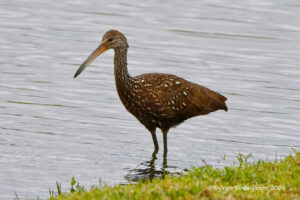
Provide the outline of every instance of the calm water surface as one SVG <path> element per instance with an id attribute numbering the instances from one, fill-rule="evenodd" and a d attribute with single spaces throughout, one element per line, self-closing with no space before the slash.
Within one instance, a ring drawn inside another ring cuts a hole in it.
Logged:
<path id="1" fill-rule="evenodd" d="M 219 111 L 206 116 L 191 119 L 169 132 L 169 152 L 168 157 L 169 171 L 181 171 L 192 166 L 202 166 L 204 159 L 208 164 L 218 167 L 233 164 L 237 153 L 253 154 L 252 160 L 281 158 L 291 152 L 291 146 L 300 150 L 300 28 L 299 1 L 260 0 L 234 1 L 226 5 L 223 1 L 213 0 L 188 2 L 184 1 L 138 1 L 118 2 L 73 0 L 61 1 L 23 0 L 0 1 L 0 199 L 12 199 L 16 192 L 21 199 L 47 198 L 49 188 L 55 189 L 55 181 L 61 182 L 63 190 L 67 190 L 72 176 L 76 177 L 80 184 L 88 187 L 99 182 L 100 177 L 107 184 L 124 183 L 129 182 L 124 176 L 139 163 L 150 160 L 153 148 L 151 136 L 139 122 L 125 110 L 117 95 L 113 75 L 113 51 L 108 51 L 96 60 L 78 79 L 74 80 L 73 75 L 80 64 L 98 45 L 104 32 L 110 29 L 117 29 L 126 34 L 130 45 L 128 62 L 131 75 L 152 72 L 173 73 L 191 81 L 199 83 L 219 92 L 228 98 L 229 112 Z M 159 172 L 162 166 L 162 154 L 160 151 L 154 169 Z M 141 165 L 129 175 L 132 179 L 147 167 Z M 161 134 L 158 130 L 158 139 L 162 147 L 162 139 Z M 228 155 L 226 160 L 221 160 L 224 154 Z"/>

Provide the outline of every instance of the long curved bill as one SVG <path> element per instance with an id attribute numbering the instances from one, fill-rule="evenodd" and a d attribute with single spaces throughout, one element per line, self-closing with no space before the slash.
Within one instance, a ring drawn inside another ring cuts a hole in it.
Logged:
<path id="1" fill-rule="evenodd" d="M 94 52 L 83 62 L 76 72 L 74 76 L 75 79 L 90 63 L 101 54 L 108 49 L 106 45 L 102 44 L 101 43 Z"/>

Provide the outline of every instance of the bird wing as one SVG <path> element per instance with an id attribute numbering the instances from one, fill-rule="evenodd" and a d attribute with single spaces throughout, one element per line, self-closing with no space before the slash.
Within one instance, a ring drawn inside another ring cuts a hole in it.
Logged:
<path id="1" fill-rule="evenodd" d="M 185 79 L 169 74 L 162 74 L 155 73 L 151 74 L 144 74 L 137 77 L 144 80 L 145 84 L 144 84 L 147 96 L 146 100 L 146 107 L 153 112 L 153 116 L 164 119 L 171 119 L 184 120 L 194 116 L 207 114 L 216 110 L 222 109 L 227 111 L 227 107 L 225 103 L 226 98 L 218 93 L 211 90 L 205 87 L 185 80 Z"/>

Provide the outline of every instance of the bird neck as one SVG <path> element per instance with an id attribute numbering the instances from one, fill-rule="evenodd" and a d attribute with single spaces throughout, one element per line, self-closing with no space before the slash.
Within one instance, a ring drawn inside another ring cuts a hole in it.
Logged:
<path id="1" fill-rule="evenodd" d="M 114 49 L 115 53 L 114 58 L 114 67 L 115 79 L 118 90 L 124 87 L 125 85 L 130 84 L 131 80 L 131 77 L 128 72 L 127 65 L 127 48 L 117 48 L 119 49 Z"/>

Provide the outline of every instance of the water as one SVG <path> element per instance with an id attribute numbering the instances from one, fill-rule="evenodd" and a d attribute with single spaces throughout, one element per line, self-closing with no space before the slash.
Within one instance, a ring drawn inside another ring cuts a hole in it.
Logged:
<path id="1" fill-rule="evenodd" d="M 49 188 L 54 190 L 56 181 L 61 182 L 63 190 L 67 190 L 72 176 L 76 177 L 80 184 L 88 187 L 93 184 L 98 184 L 100 178 L 108 184 L 127 183 L 125 176 L 138 164 L 150 160 L 153 147 L 151 136 L 139 122 L 125 110 L 117 95 L 113 75 L 113 51 L 108 51 L 91 64 L 78 79 L 72 79 L 76 69 L 98 44 L 104 32 L 110 29 L 118 29 L 126 35 L 129 42 L 129 70 L 132 75 L 151 72 L 173 73 L 186 79 L 206 86 L 228 97 L 229 112 L 218 111 L 209 115 L 191 119 L 169 132 L 168 142 L 169 150 L 168 159 L 169 171 L 181 171 L 192 166 L 203 166 L 204 162 L 217 167 L 233 164 L 237 153 L 253 154 L 252 160 L 281 158 L 291 152 L 291 146 L 300 149 L 300 56 L 300 30 L 299 1 L 260 0 L 236 1 L 228 3 L 216 0 L 187 2 L 183 1 L 160 1 L 150 2 L 132 1 L 128 3 L 118 2 L 73 0 L 66 1 L 13 0 L 0 2 L 0 139 L 0 199 L 12 199 L 16 192 L 21 199 L 47 198 Z M 162 164 L 162 152 L 159 152 L 154 170 L 160 171 Z M 130 176 L 138 175 L 146 166 L 140 165 Z M 157 134 L 161 148 L 163 143 L 159 130 Z M 228 155 L 226 160 L 221 160 L 224 154 Z"/>

